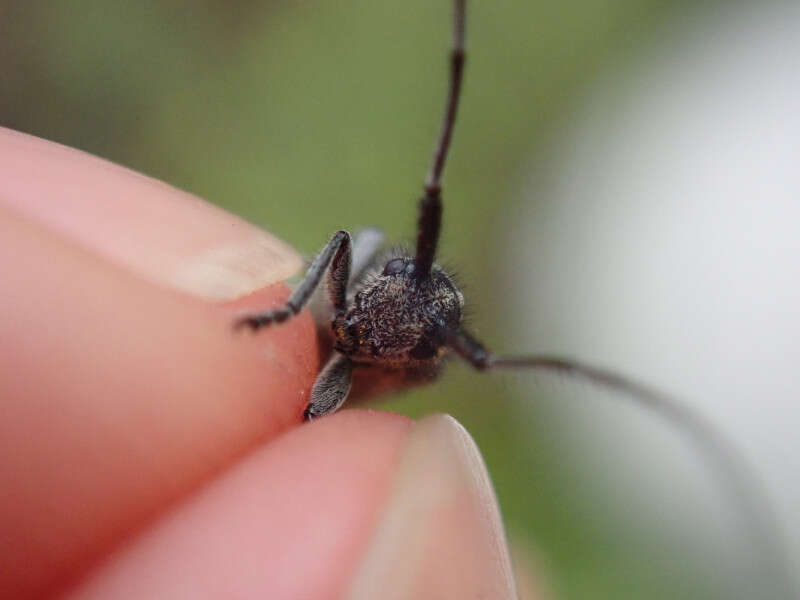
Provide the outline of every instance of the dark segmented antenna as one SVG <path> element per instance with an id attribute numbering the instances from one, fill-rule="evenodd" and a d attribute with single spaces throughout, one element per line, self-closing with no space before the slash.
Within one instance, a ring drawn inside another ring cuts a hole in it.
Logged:
<path id="1" fill-rule="evenodd" d="M 433 160 L 424 185 L 424 194 L 420 201 L 419 210 L 417 246 L 415 260 L 415 276 L 419 279 L 425 279 L 429 274 L 435 257 L 441 224 L 442 207 L 441 194 L 441 178 L 450 145 L 459 102 L 465 57 L 465 20 L 466 0 L 454 0 L 454 22 L 453 45 L 450 55 L 450 84 L 441 131 L 433 156 Z"/>
<path id="2" fill-rule="evenodd" d="M 775 520 L 771 504 L 763 491 L 762 485 L 736 447 L 731 443 L 700 415 L 679 401 L 644 385 L 609 371 L 570 360 L 549 356 L 499 357 L 490 352 L 466 331 L 454 331 L 447 336 L 447 345 L 475 368 L 484 371 L 499 369 L 528 370 L 559 374 L 579 379 L 619 393 L 635 404 L 657 415 L 683 433 L 708 462 L 710 468 L 739 511 L 745 525 L 745 533 L 753 546 L 752 553 L 758 563 L 766 581 L 775 583 L 780 589 L 780 598 L 797 598 L 792 570 L 787 561 L 787 553 L 781 532 Z"/>

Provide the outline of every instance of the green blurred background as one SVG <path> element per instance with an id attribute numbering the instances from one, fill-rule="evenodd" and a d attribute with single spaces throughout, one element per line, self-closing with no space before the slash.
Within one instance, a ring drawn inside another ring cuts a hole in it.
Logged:
<path id="1" fill-rule="evenodd" d="M 412 236 L 416 203 L 438 129 L 446 88 L 446 53 L 450 38 L 450 3 L 446 0 L 362 1 L 106 2 L 7 2 L 0 5 L 0 124 L 91 152 L 180 187 L 259 223 L 311 256 L 336 229 L 378 224 L 396 241 Z M 514 284 L 498 276 L 505 214 L 513 214 L 523 171 L 536 153 L 545 156 L 591 81 L 601 73 L 626 68 L 685 3 L 650 0 L 575 0 L 552 2 L 469 2 L 466 83 L 455 143 L 445 178 L 445 229 L 440 252 L 463 280 L 477 333 L 491 346 L 500 350 L 516 319 L 502 310 Z M 685 549 L 685 539 L 659 534 L 665 525 L 644 531 L 607 510 L 614 500 L 581 477 L 581 465 L 565 458 L 564 417 L 547 391 L 535 388 L 524 398 L 514 391 L 507 376 L 478 376 L 454 364 L 438 386 L 404 393 L 386 403 L 387 408 L 415 416 L 431 412 L 450 412 L 473 433 L 487 460 L 511 535 L 525 562 L 535 559 L 554 598 L 704 598 L 727 594 L 705 564 Z"/>

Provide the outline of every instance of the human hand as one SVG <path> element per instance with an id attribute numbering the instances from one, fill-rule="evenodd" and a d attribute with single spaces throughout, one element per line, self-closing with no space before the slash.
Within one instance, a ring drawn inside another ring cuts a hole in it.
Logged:
<path id="1" fill-rule="evenodd" d="M 255 335 L 234 334 L 230 325 L 237 312 L 279 304 L 289 291 L 281 281 L 298 269 L 301 261 L 289 247 L 239 219 L 178 190 L 77 151 L 0 128 L 0 392 L 0 516 L 0 597 L 31 598 L 67 591 L 70 598 L 238 597 L 307 598 L 514 597 L 514 587 L 502 523 L 481 457 L 467 433 L 450 417 L 431 417 L 417 423 L 380 411 L 346 411 L 300 428 L 308 391 L 319 366 L 313 323 L 307 314 Z"/>

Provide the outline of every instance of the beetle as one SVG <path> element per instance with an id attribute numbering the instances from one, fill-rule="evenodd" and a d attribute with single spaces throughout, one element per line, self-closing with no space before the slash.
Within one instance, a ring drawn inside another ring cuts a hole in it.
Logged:
<path id="1" fill-rule="evenodd" d="M 458 112 L 465 62 L 466 0 L 454 0 L 454 41 L 449 56 L 449 88 L 440 132 L 419 203 L 416 242 L 412 252 L 396 248 L 381 252 L 385 237 L 379 229 L 367 229 L 352 235 L 346 230 L 337 231 L 309 266 L 307 273 L 283 306 L 239 317 L 233 328 L 257 330 L 286 322 L 305 309 L 318 287 L 325 282 L 332 313 L 328 327 L 333 353 L 315 381 L 302 417 L 308 421 L 336 412 L 346 401 L 355 377 L 378 379 L 387 378 L 407 384 L 435 379 L 449 353 L 457 355 L 480 372 L 504 369 L 555 372 L 613 390 L 651 411 L 681 430 L 704 456 L 738 508 L 765 571 L 785 579 L 784 557 L 766 500 L 761 497 L 759 485 L 732 444 L 690 408 L 678 400 L 620 374 L 571 359 L 549 356 L 498 356 L 486 348 L 463 324 L 464 296 L 452 275 L 436 262 L 443 210 L 442 180 Z"/>

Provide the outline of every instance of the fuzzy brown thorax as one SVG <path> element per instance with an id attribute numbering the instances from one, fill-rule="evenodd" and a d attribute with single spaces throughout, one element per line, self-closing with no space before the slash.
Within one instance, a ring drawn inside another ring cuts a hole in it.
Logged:
<path id="1" fill-rule="evenodd" d="M 336 350 L 359 363 L 408 366 L 436 361 L 441 355 L 444 347 L 446 331 L 457 327 L 461 321 L 463 296 L 447 274 L 435 264 L 429 276 L 423 279 L 415 277 L 415 266 L 412 257 L 395 257 L 386 262 L 383 270 L 368 273 L 355 295 L 349 309 L 335 315 L 332 325 Z"/>

